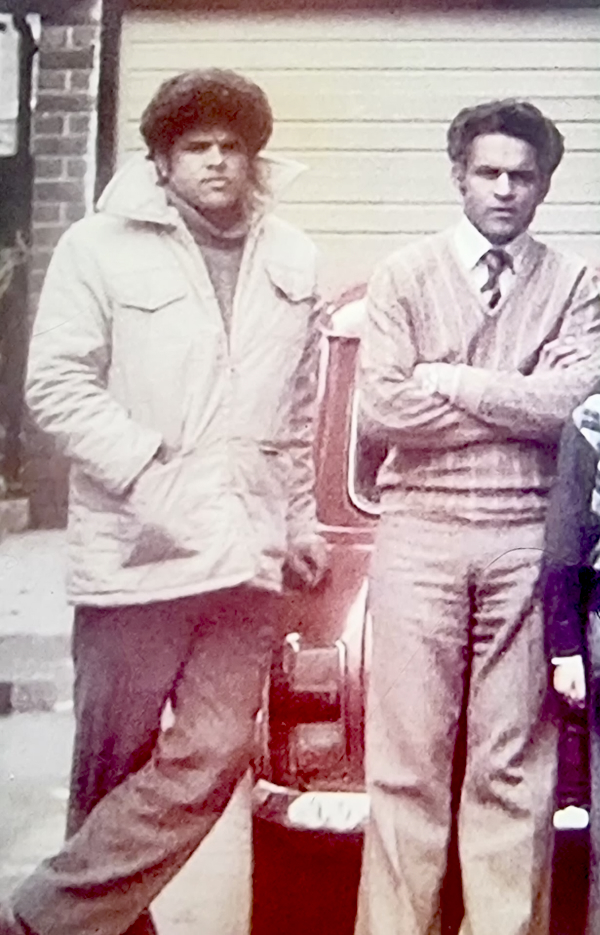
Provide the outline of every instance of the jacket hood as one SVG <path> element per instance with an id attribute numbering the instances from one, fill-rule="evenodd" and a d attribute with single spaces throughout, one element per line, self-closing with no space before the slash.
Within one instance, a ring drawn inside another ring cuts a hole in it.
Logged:
<path id="1" fill-rule="evenodd" d="M 158 182 L 158 177 L 154 163 L 142 153 L 133 156 L 119 169 L 105 188 L 96 205 L 96 211 L 124 217 L 130 220 L 173 226 L 176 222 L 173 208 L 168 204 L 164 189 Z M 262 215 L 275 205 L 285 189 L 301 174 L 306 171 L 306 167 L 299 162 L 290 159 L 268 155 L 258 156 L 259 165 L 266 178 L 267 194 L 259 200 L 258 213 Z"/>

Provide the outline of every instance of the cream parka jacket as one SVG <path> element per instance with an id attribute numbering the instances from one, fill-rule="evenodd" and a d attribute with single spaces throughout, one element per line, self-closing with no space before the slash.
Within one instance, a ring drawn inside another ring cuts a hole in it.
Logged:
<path id="1" fill-rule="evenodd" d="M 168 204 L 151 162 L 136 156 L 112 180 L 99 203 L 97 213 L 73 225 L 59 242 L 46 278 L 33 331 L 27 378 L 27 403 L 40 428 L 54 436 L 71 461 L 68 534 L 69 548 L 68 594 L 72 603 L 106 606 L 172 599 L 247 582 L 276 590 L 280 584 L 282 563 L 290 541 L 310 538 L 316 531 L 312 450 L 317 376 L 316 250 L 306 235 L 273 215 L 267 205 L 257 213 L 246 242 L 234 300 L 230 336 L 225 331 L 219 305 L 199 249 L 175 209 Z M 267 159 L 273 192 L 302 169 L 292 162 Z M 162 442 L 175 454 L 164 464 L 152 459 Z"/>

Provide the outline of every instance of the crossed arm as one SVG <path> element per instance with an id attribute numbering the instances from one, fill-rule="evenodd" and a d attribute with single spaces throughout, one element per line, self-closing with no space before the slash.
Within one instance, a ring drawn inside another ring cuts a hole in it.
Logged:
<path id="1" fill-rule="evenodd" d="M 467 413 L 440 393 L 431 391 L 415 371 L 418 360 L 409 307 L 402 300 L 394 295 L 389 270 L 384 266 L 377 271 L 370 284 L 367 300 L 367 323 L 361 343 L 359 377 L 359 434 L 369 442 L 376 444 L 384 443 L 410 449 L 448 449 L 462 447 L 476 441 L 493 440 L 499 432 L 475 415 Z"/>
<path id="2" fill-rule="evenodd" d="M 479 441 L 507 438 L 538 439 L 556 439 L 565 420 L 592 388 L 600 371 L 600 296 L 594 279 L 586 272 L 575 290 L 557 336 L 544 347 L 534 372 L 528 375 L 515 371 L 493 371 L 464 364 L 418 363 L 409 310 L 399 298 L 391 308 L 381 304 L 381 294 L 390 294 L 389 283 L 381 282 L 388 274 L 384 267 L 374 278 L 368 303 L 368 322 L 361 352 L 361 430 L 366 436 L 405 448 L 451 449 Z"/>

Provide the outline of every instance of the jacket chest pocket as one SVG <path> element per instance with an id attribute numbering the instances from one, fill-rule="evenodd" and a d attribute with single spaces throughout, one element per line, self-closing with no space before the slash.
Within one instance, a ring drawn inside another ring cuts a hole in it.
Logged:
<path id="1" fill-rule="evenodd" d="M 144 360 L 147 366 L 157 367 L 162 371 L 182 366 L 182 358 L 201 351 L 214 327 L 213 323 L 202 311 L 179 271 L 166 269 L 157 270 L 141 270 L 137 274 L 119 278 L 114 284 L 114 304 L 113 327 L 114 351 L 118 354 L 120 346 L 128 354 L 134 355 Z"/>
<path id="2" fill-rule="evenodd" d="M 123 277 L 113 285 L 114 306 L 112 332 L 112 356 L 110 380 L 111 391 L 126 407 L 134 419 L 160 430 L 166 440 L 178 440 L 192 384 L 201 386 L 214 380 L 211 367 L 215 346 L 211 339 L 212 325 L 205 321 L 200 308 L 189 292 L 185 281 L 164 271 L 142 271 L 134 276 Z"/>
<path id="3" fill-rule="evenodd" d="M 126 326 L 144 333 L 166 329 L 172 332 L 176 329 L 188 294 L 187 285 L 177 276 L 169 275 L 168 270 L 142 270 L 137 273 L 118 278 L 114 284 L 114 322 L 116 328 Z"/>
<path id="4" fill-rule="evenodd" d="M 316 284 L 313 276 L 309 271 L 287 266 L 276 262 L 270 262 L 265 266 L 270 289 L 268 324 L 271 334 L 278 338 L 292 342 L 299 340 L 303 343 L 309 315 L 316 296 Z"/>

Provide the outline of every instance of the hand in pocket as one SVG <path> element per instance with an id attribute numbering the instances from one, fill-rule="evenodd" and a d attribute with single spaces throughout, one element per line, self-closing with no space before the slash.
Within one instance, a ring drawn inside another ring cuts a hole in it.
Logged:
<path id="1" fill-rule="evenodd" d="M 138 478 L 129 497 L 129 513 L 124 537 L 125 565 L 136 565 L 189 556 L 197 553 L 200 543 L 199 529 L 202 517 L 202 496 L 190 487 L 197 481 L 193 471 L 186 470 L 185 458 L 177 456 L 165 463 L 153 462 Z"/>

